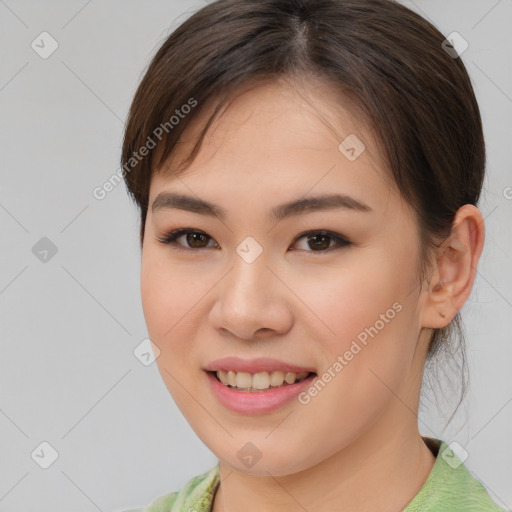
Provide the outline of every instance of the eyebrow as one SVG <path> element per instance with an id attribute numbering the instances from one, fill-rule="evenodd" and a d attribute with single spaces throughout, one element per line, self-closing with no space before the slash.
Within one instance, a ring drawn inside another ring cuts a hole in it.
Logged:
<path id="1" fill-rule="evenodd" d="M 282 204 L 273 208 L 270 213 L 270 217 L 279 220 L 293 216 L 310 212 L 331 210 L 336 209 L 342 209 L 363 212 L 373 212 L 372 208 L 364 203 L 348 195 L 342 194 L 325 194 L 319 196 L 309 197 L 305 197 Z M 226 211 L 219 206 L 199 198 L 182 194 L 167 192 L 161 192 L 157 196 L 152 204 L 152 213 L 166 209 L 179 209 L 222 219 L 226 219 Z"/>

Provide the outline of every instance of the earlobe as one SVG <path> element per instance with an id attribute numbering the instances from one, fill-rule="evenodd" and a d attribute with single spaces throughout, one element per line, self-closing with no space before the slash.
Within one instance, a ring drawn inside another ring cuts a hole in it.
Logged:
<path id="1" fill-rule="evenodd" d="M 468 204 L 459 208 L 455 217 L 450 236 L 440 247 L 435 268 L 427 285 L 427 295 L 423 315 L 423 327 L 432 328 L 443 328 L 451 321 L 464 304 L 471 292 L 476 274 L 477 265 L 483 249 L 485 231 L 483 218 L 478 208 Z"/>

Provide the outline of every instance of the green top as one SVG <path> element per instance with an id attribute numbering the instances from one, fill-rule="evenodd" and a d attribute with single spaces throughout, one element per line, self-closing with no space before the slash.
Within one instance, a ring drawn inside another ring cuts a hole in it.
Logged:
<path id="1" fill-rule="evenodd" d="M 460 459 L 444 441 L 426 437 L 422 437 L 436 458 L 435 463 L 426 481 L 420 490 L 402 512 L 511 512 L 501 508 L 492 500 L 480 481 L 471 475 Z M 211 512 L 212 505 L 214 496 L 219 484 L 219 466 L 218 464 L 207 472 L 193 478 L 180 490 L 162 496 L 143 509 L 130 510 L 125 512 L 201 512 Z"/>

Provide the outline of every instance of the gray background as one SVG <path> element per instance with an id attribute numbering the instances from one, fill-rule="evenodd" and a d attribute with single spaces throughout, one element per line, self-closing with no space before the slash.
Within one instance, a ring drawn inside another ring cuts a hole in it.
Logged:
<path id="1" fill-rule="evenodd" d="M 134 91 L 150 58 L 169 32 L 204 3 L 197 1 L 54 1 L 0 0 L 0 118 L 2 149 L 0 153 L 0 346 L 0 511 L 115 511 L 148 504 L 156 497 L 181 487 L 189 478 L 211 468 L 217 462 L 182 417 L 163 384 L 155 364 L 145 366 L 134 355 L 133 351 L 147 336 L 140 300 L 137 212 L 121 183 L 100 202 L 91 193 L 118 170 L 123 125 Z M 512 314 L 512 287 L 510 222 L 512 210 L 511 138 L 512 102 L 511 0 L 417 0 L 403 2 L 435 23 L 445 35 L 457 30 L 470 44 L 463 56 L 481 105 L 488 148 L 488 174 L 480 207 L 486 219 L 487 239 L 472 295 L 462 311 L 466 323 L 471 380 L 470 396 L 446 432 L 441 427 L 451 411 L 450 404 L 442 413 L 428 391 L 424 394 L 419 420 L 421 433 L 460 443 L 470 455 L 465 463 L 502 505 L 512 509 L 512 399 L 510 319 Z M 51 56 L 43 60 L 30 46 L 43 30 L 49 32 L 60 46 Z M 30 457 L 44 440 L 54 447 L 59 457 L 47 470 L 39 466 L 49 454 Z M 58 250 L 43 263 L 32 250 L 51 244 Z"/>

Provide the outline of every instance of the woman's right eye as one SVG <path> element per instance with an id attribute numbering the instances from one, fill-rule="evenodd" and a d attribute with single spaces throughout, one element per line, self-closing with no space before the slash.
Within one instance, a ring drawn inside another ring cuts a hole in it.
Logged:
<path id="1" fill-rule="evenodd" d="M 212 247 L 216 247 L 216 245 L 210 246 L 204 244 L 208 239 L 214 241 L 211 237 L 202 231 L 182 228 L 170 232 L 163 236 L 157 239 L 161 243 L 168 245 L 170 245 L 179 250 L 190 250 L 207 248 Z M 187 245 L 178 242 L 182 237 Z"/>

